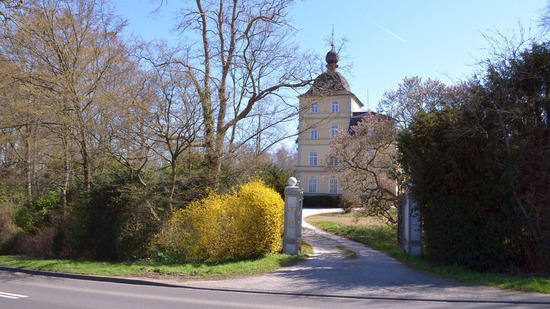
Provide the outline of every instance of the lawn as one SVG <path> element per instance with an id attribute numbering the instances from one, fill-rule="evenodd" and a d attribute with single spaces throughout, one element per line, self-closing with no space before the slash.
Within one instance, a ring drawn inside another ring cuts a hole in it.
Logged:
<path id="1" fill-rule="evenodd" d="M 425 271 L 430 272 L 454 281 L 478 285 L 482 285 L 507 289 L 531 292 L 536 292 L 550 294 L 550 277 L 548 274 L 539 276 L 533 275 L 527 275 L 523 276 L 517 275 L 489 274 L 476 272 L 456 266 L 451 266 L 433 265 L 426 260 L 419 257 L 412 257 L 400 252 L 397 247 L 397 235 L 395 226 L 386 225 L 383 221 L 373 218 L 356 218 L 350 215 L 345 216 L 334 214 L 308 217 L 306 221 L 311 224 L 326 231 L 349 238 L 349 239 L 364 243 L 374 249 L 384 252 L 409 266 Z"/>
<path id="2" fill-rule="evenodd" d="M 45 271 L 88 275 L 157 278 L 184 279 L 213 278 L 221 278 L 259 274 L 276 270 L 282 267 L 293 265 L 306 258 L 308 254 L 312 252 L 312 248 L 308 244 L 303 244 L 303 251 L 300 255 L 294 256 L 282 254 L 272 254 L 261 258 L 241 261 L 231 261 L 220 263 L 200 263 L 170 264 L 148 261 L 120 262 L 109 262 L 93 261 L 82 259 L 47 259 L 24 256 L 0 256 L 0 265 L 3 266 Z"/>

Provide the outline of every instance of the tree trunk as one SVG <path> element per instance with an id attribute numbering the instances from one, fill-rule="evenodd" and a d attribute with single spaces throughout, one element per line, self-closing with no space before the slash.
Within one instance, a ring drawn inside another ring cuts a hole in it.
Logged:
<path id="1" fill-rule="evenodd" d="M 169 212 L 172 213 L 173 211 L 173 199 L 175 191 L 177 177 L 176 176 L 176 164 L 174 160 L 172 163 L 171 161 L 171 185 L 169 197 Z"/>
<path id="2" fill-rule="evenodd" d="M 24 159 L 26 178 L 26 194 L 29 202 L 33 200 L 33 190 L 32 186 L 33 176 L 33 166 L 31 150 L 30 136 L 30 132 L 27 132 L 28 136 L 26 137 L 24 142 L 25 148 L 25 159 Z"/>
<path id="3" fill-rule="evenodd" d="M 71 156 L 69 146 L 69 142 L 65 129 L 63 134 L 62 139 L 64 158 L 64 177 L 62 186 L 61 191 L 62 189 L 62 215 L 65 216 L 67 212 L 68 206 L 67 196 L 71 178 Z"/>

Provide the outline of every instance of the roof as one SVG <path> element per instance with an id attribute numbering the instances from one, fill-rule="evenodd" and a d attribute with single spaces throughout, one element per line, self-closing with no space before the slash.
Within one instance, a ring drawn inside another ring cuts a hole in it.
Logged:
<path id="1" fill-rule="evenodd" d="M 348 95 L 353 95 L 350 89 L 349 85 L 347 81 L 342 74 L 336 71 L 327 71 L 318 76 L 315 80 L 311 88 L 305 93 L 298 97 L 316 96 L 314 97 L 323 96 Z"/>
<path id="2" fill-rule="evenodd" d="M 364 112 L 353 112 L 351 117 L 350 118 L 349 130 L 352 126 L 356 126 L 357 125 L 362 121 L 365 116 L 369 114 L 372 115 L 378 115 L 378 113 L 371 111 L 368 111 Z"/>
<path id="3" fill-rule="evenodd" d="M 370 111 L 362 112 L 364 111 L 358 112 L 353 112 L 350 118 L 349 129 L 351 133 L 351 127 L 354 126 L 358 125 L 367 115 L 376 116 L 383 119 L 388 119 L 393 120 L 393 118 L 387 115 L 375 112 L 368 110 Z"/>
<path id="4" fill-rule="evenodd" d="M 338 65 L 337 63 L 339 59 L 338 53 L 334 49 L 333 45 L 332 48 L 327 54 L 325 58 L 327 63 L 327 71 L 321 74 L 315 79 L 313 84 L 309 90 L 303 94 L 298 96 L 299 98 L 310 97 L 324 97 L 333 96 L 350 95 L 362 106 L 364 106 L 362 102 L 351 91 L 348 83 L 344 76 L 341 73 L 337 72 Z"/>

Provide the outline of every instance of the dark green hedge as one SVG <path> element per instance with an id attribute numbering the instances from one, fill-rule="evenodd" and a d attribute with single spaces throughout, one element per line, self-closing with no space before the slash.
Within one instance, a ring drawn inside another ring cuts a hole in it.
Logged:
<path id="1" fill-rule="evenodd" d="M 401 161 L 414 185 L 411 189 L 420 205 L 423 219 L 424 238 L 428 259 L 447 264 L 456 264 L 480 271 L 501 271 L 509 268 L 519 258 L 510 239 L 518 236 L 521 231 L 515 222 L 511 203 L 512 197 L 507 189 L 505 163 L 494 141 L 481 134 L 464 134 L 462 130 L 471 126 L 470 115 L 462 111 L 445 111 L 418 116 L 408 132 L 403 132 L 399 138 L 399 148 L 402 152 Z"/>
<path id="2" fill-rule="evenodd" d="M 332 195 L 304 195 L 303 200 L 303 208 L 341 208 L 340 200 L 341 200 L 340 196 Z"/>

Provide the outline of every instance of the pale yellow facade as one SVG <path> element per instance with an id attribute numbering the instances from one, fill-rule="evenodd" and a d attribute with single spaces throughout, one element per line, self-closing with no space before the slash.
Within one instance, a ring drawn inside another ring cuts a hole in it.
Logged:
<path id="1" fill-rule="evenodd" d="M 350 91 L 350 94 L 318 96 L 300 96 L 300 111 L 298 145 L 298 159 L 297 176 L 305 195 L 338 195 L 342 193 L 340 183 L 335 179 L 331 178 L 327 172 L 326 165 L 331 163 L 328 157 L 330 146 L 330 141 L 339 129 L 347 130 L 350 124 L 350 120 L 354 112 L 360 112 L 363 105 Z"/>

